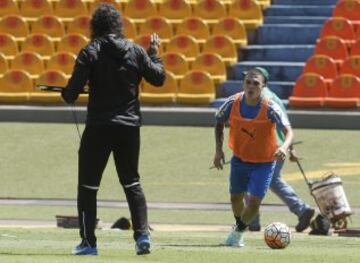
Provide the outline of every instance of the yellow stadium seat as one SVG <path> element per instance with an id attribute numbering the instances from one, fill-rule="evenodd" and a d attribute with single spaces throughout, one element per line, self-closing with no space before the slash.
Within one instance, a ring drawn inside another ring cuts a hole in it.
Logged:
<path id="1" fill-rule="evenodd" d="M 177 77 L 181 77 L 186 74 L 189 70 L 189 64 L 184 55 L 176 52 L 165 52 L 161 57 L 162 60 L 164 65 L 165 70 L 172 73 Z"/>
<path id="2" fill-rule="evenodd" d="M 173 35 L 173 29 L 171 25 L 167 20 L 166 18 L 159 16 L 154 16 L 146 19 L 144 23 L 140 25 L 139 34 L 142 35 L 157 33 L 162 41 L 166 43 L 170 41 L 169 40 Z"/>
<path id="3" fill-rule="evenodd" d="M 36 85 L 44 85 L 64 87 L 67 85 L 68 78 L 63 72 L 55 70 L 45 70 L 35 81 Z M 30 93 L 29 101 L 35 103 L 45 103 L 43 104 L 52 103 L 62 103 L 63 101 L 60 93 L 41 91 L 34 91 Z"/>
<path id="4" fill-rule="evenodd" d="M 217 0 L 202 0 L 200 1 L 194 5 L 193 15 L 196 16 L 200 17 L 206 21 L 206 22 L 211 24 L 215 24 L 218 22 L 219 18 L 226 16 L 226 10 L 225 6 L 221 1 Z"/>
<path id="5" fill-rule="evenodd" d="M 58 42 L 57 52 L 65 51 L 66 52 L 70 52 L 77 55 L 81 49 L 85 47 L 88 43 L 88 39 L 84 36 L 79 34 L 68 34 L 61 38 L 61 39 L 59 43 Z"/>
<path id="6" fill-rule="evenodd" d="M 189 61 L 193 61 L 195 57 L 199 54 L 200 50 L 199 45 L 196 41 L 196 39 L 188 35 L 177 35 L 170 39 L 170 41 L 166 47 L 166 51 L 169 52 L 178 52 L 184 55 Z"/>
<path id="7" fill-rule="evenodd" d="M 65 34 L 65 28 L 63 22 L 57 17 L 53 15 L 43 15 L 45 16 L 41 16 L 33 22 L 31 29 L 32 34 L 33 33 L 40 33 L 45 34 L 51 37 L 51 39 L 55 41 L 59 41 Z"/>
<path id="8" fill-rule="evenodd" d="M 146 82 L 143 83 L 142 89 L 140 95 L 140 100 L 142 103 L 155 104 L 170 104 L 175 102 L 175 97 L 177 90 L 177 82 L 175 76 L 170 72 L 166 72 L 166 78 L 164 83 L 163 86 L 159 87 L 155 87 L 150 84 Z"/>
<path id="9" fill-rule="evenodd" d="M 32 51 L 38 53 L 45 59 L 49 58 L 54 52 L 55 50 L 54 44 L 50 37 L 44 34 L 32 34 L 27 37 L 22 45 L 22 51 Z"/>
<path id="10" fill-rule="evenodd" d="M 167 18 L 172 23 L 177 24 L 181 22 L 184 18 L 191 16 L 192 12 L 191 10 L 191 6 L 187 1 L 183 0 L 166 0 L 164 1 L 159 3 L 159 10 L 158 12 L 160 16 L 163 16 Z"/>
<path id="11" fill-rule="evenodd" d="M 19 49 L 17 43 L 15 39 L 12 35 L 8 34 L 0 33 L 0 53 L 1 53 L 8 59 L 13 59 L 15 55 L 19 52 Z"/>
<path id="12" fill-rule="evenodd" d="M 124 32 L 123 32 L 127 39 L 132 39 L 136 38 L 138 34 L 137 31 L 135 23 L 130 19 L 129 18 L 124 16 L 123 19 L 123 28 Z"/>
<path id="13" fill-rule="evenodd" d="M 50 15 L 54 13 L 52 5 L 50 1 L 48 0 L 25 0 L 21 2 L 20 10 L 20 14 L 24 17 L 29 18 L 36 18 L 42 15 Z"/>
<path id="14" fill-rule="evenodd" d="M 81 15 L 88 15 L 88 11 L 85 3 L 81 0 L 60 0 L 57 2 L 55 2 L 55 6 L 54 11 L 55 15 L 59 16 L 62 20 L 67 21 L 71 21 L 75 17 Z"/>
<path id="15" fill-rule="evenodd" d="M 257 27 L 263 23 L 263 15 L 262 10 L 259 4 L 254 0 L 235 0 L 230 4 L 229 9 L 229 15 L 239 19 L 242 21 L 247 29 L 256 29 Z"/>
<path id="16" fill-rule="evenodd" d="M 214 25 L 213 29 L 212 34 L 216 35 L 217 34 L 221 34 L 226 35 L 232 38 L 233 41 L 239 48 L 247 45 L 247 34 L 246 29 L 244 25 L 239 19 L 232 17 L 224 17 L 219 20 L 219 22 Z"/>
<path id="17" fill-rule="evenodd" d="M 98 5 L 102 3 L 107 3 L 112 5 L 119 11 L 121 11 L 121 6 L 120 2 L 119 2 L 115 0 L 95 0 L 93 1 L 89 1 L 89 14 L 92 14 L 97 6 Z"/>
<path id="18" fill-rule="evenodd" d="M 67 30 L 66 33 L 71 34 L 80 34 L 85 36 L 89 38 L 90 36 L 90 16 L 84 15 L 79 15 L 81 16 L 76 16 L 73 21 L 69 22 L 67 26 Z"/>
<path id="19" fill-rule="evenodd" d="M 19 9 L 16 1 L 14 0 L 1 0 L 0 5 L 0 17 L 10 14 L 19 14 Z"/>
<path id="20" fill-rule="evenodd" d="M 26 71 L 30 74 L 32 78 L 36 78 L 44 71 L 45 67 L 44 62 L 40 55 L 34 52 L 24 51 L 25 52 L 21 52 L 17 55 L 15 57 L 11 62 L 11 69 L 22 70 Z"/>
<path id="21" fill-rule="evenodd" d="M 29 34 L 29 27 L 27 23 L 24 18 L 18 15 L 8 15 L 3 17 L 0 21 L 0 32 L 3 33 L 7 33 L 13 35 L 17 41 L 23 41 L 25 37 Z"/>
<path id="22" fill-rule="evenodd" d="M 197 56 L 195 60 L 192 64 L 192 69 L 195 70 L 202 70 L 208 72 L 213 80 L 217 83 L 226 79 L 226 68 L 225 64 L 220 55 L 219 55 L 215 53 L 201 53 L 201 54 Z"/>
<path id="23" fill-rule="evenodd" d="M 47 63 L 46 69 L 51 70 L 57 70 L 69 75 L 72 73 L 76 58 L 77 57 L 73 54 L 68 52 L 59 52 L 52 55 Z"/>
<path id="24" fill-rule="evenodd" d="M 222 58 L 222 60 L 229 64 L 234 64 L 237 60 L 237 51 L 232 39 L 229 37 L 225 35 L 212 35 L 206 42 L 203 49 L 203 52 L 208 52 L 215 53 L 219 54 Z"/>
<path id="25" fill-rule="evenodd" d="M 204 20 L 199 17 L 186 17 L 177 27 L 176 34 L 179 35 L 188 35 L 194 37 L 198 43 L 205 43 L 206 39 L 209 38 L 210 34 L 209 26 L 204 22 Z"/>
<path id="26" fill-rule="evenodd" d="M 24 103 L 28 102 L 29 98 L 29 94 L 33 87 L 33 82 L 30 76 L 27 72 L 20 70 L 8 70 L 3 76 L 0 80 L 0 103 Z"/>
<path id="27" fill-rule="evenodd" d="M 2 77 L 5 72 L 9 69 L 9 65 L 7 60 L 5 56 L 1 53 L 0 54 L 0 77 Z"/>
<path id="28" fill-rule="evenodd" d="M 157 11 L 156 6 L 154 2 L 150 0 L 129 0 L 129 1 L 125 3 L 123 14 L 126 16 L 132 19 L 137 23 L 141 23 L 145 22 L 145 19 L 149 17 L 157 15 Z"/>
<path id="29" fill-rule="evenodd" d="M 134 42 L 142 47 L 146 50 L 149 48 L 150 44 L 150 34 L 144 34 L 146 35 L 141 35 L 137 36 L 134 40 Z M 162 54 L 163 50 L 163 44 L 161 44 L 159 48 L 159 54 Z"/>
<path id="30" fill-rule="evenodd" d="M 176 95 L 176 99 L 177 103 L 186 104 L 194 104 L 199 105 L 204 104 L 208 104 L 215 99 L 215 87 L 214 83 L 211 78 L 210 74 L 204 71 L 193 70 L 188 72 L 180 82 L 178 89 L 178 93 Z"/>

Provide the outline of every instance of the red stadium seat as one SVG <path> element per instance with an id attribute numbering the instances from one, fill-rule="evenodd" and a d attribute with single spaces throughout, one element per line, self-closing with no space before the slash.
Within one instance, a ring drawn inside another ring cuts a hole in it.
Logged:
<path id="1" fill-rule="evenodd" d="M 347 19 L 342 17 L 332 17 L 327 20 L 324 24 L 321 30 L 320 37 L 320 38 L 324 38 L 330 36 L 336 36 L 342 39 L 347 43 L 349 44 L 349 45 L 355 41 L 355 30 L 350 20 Z"/>
<path id="2" fill-rule="evenodd" d="M 347 59 L 344 62 L 341 66 L 340 70 L 340 74 L 351 74 L 360 77 L 360 55 L 356 55 L 358 56 L 351 56 Z"/>
<path id="3" fill-rule="evenodd" d="M 360 23 L 360 1 L 354 0 L 343 0 L 338 2 L 333 11 L 333 16 L 336 17 L 343 17 L 348 19 L 356 23 Z"/>
<path id="4" fill-rule="evenodd" d="M 331 37 L 326 37 L 321 39 L 316 43 L 315 52 L 316 55 L 326 55 L 334 59 L 336 63 L 340 64 L 347 58 L 349 54 L 348 49 L 345 43 L 342 39 L 339 38 L 334 36 L 329 36 Z"/>
<path id="5" fill-rule="evenodd" d="M 315 73 L 321 75 L 325 80 L 328 84 L 338 75 L 338 71 L 337 66 L 335 62 L 331 57 L 324 55 L 313 55 L 307 60 L 303 70 L 303 74 L 306 73 Z"/>
<path id="6" fill-rule="evenodd" d="M 351 48 L 350 52 L 351 56 L 358 55 L 360 55 L 360 37 L 351 47 Z"/>

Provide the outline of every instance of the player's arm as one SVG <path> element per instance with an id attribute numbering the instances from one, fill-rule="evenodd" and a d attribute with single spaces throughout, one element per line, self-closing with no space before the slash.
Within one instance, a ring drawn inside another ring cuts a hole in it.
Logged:
<path id="1" fill-rule="evenodd" d="M 282 127 L 282 132 L 283 132 L 285 136 L 285 140 L 283 144 L 283 145 L 280 146 L 275 153 L 275 156 L 280 159 L 285 161 L 286 155 L 290 147 L 293 140 L 293 131 L 290 125 L 289 125 Z"/>

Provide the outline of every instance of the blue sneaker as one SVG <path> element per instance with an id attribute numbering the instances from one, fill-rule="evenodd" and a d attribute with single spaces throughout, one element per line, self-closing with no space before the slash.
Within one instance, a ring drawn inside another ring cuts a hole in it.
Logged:
<path id="1" fill-rule="evenodd" d="M 150 248 L 151 244 L 150 237 L 149 235 L 141 235 L 136 241 L 135 248 L 136 254 L 139 255 L 149 254 L 150 252 Z"/>
<path id="2" fill-rule="evenodd" d="M 225 241 L 225 245 L 227 246 L 238 247 L 244 247 L 245 245 L 243 238 L 243 233 L 245 232 L 236 231 L 234 228 L 230 233 Z"/>
<path id="3" fill-rule="evenodd" d="M 76 246 L 72 252 L 73 255 L 98 255 L 98 252 L 96 246 L 94 247 L 89 246 L 86 242 L 82 241 L 79 245 Z"/>

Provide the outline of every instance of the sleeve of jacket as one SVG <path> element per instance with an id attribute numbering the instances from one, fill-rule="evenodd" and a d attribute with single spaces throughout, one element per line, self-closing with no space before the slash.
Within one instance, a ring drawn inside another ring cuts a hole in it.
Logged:
<path id="1" fill-rule="evenodd" d="M 141 72 L 146 81 L 155 86 L 162 86 L 165 80 L 166 76 L 162 61 L 161 60 L 156 54 L 152 54 L 148 55 L 145 51 L 144 49 L 140 49 L 141 55 L 141 62 L 139 66 L 140 66 Z"/>
<path id="2" fill-rule="evenodd" d="M 63 90 L 61 95 L 65 102 L 69 104 L 72 103 L 77 99 L 79 95 L 83 90 L 88 80 L 90 71 L 90 60 L 89 55 L 86 49 L 82 49 L 78 55 L 75 64 L 72 75 L 68 82 L 67 86 Z"/>

